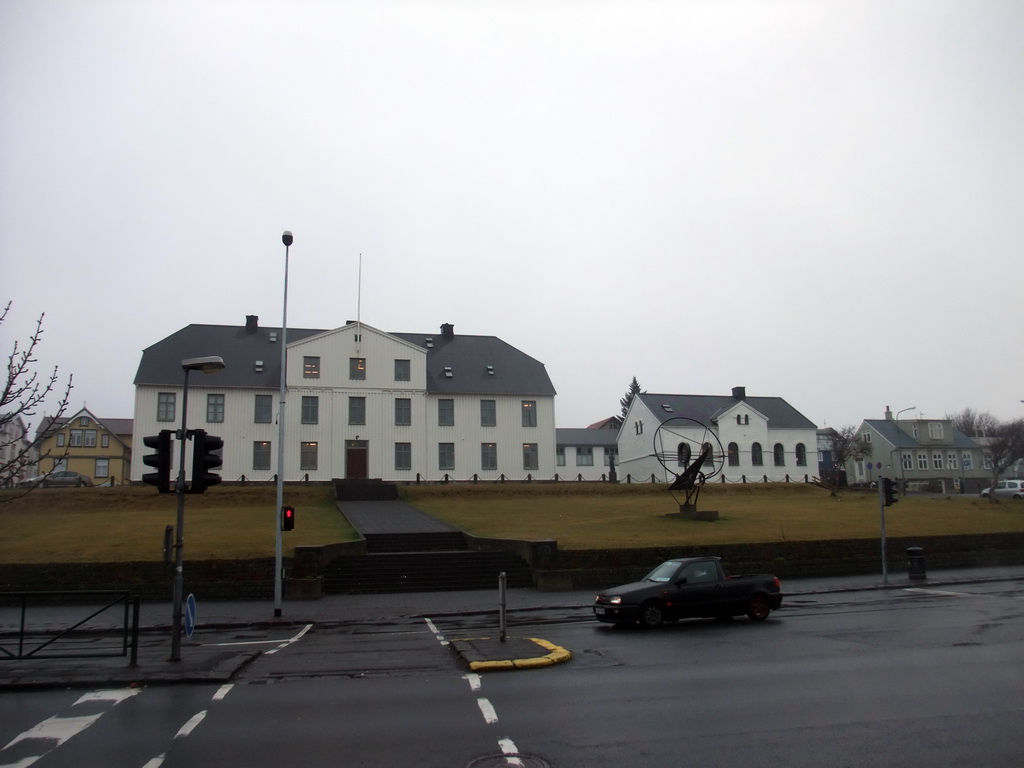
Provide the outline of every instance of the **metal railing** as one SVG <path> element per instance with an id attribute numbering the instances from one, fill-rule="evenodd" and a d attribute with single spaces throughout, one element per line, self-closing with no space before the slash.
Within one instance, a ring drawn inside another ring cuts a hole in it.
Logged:
<path id="1" fill-rule="evenodd" d="M 5 613 L 8 609 L 19 613 L 17 631 L 4 626 L 8 621 L 0 622 L 0 661 L 48 658 L 76 658 L 129 656 L 132 667 L 137 663 L 139 627 L 140 598 L 129 591 L 114 591 L 85 590 L 77 591 L 0 592 L 0 606 Z M 29 610 L 41 613 L 56 606 L 64 617 L 80 609 L 82 617 L 64 618 L 50 626 L 31 626 Z M 120 620 L 110 618 L 120 608 L 124 610 Z M 68 627 L 66 621 L 77 619 Z M 87 626 L 99 617 L 101 621 Z"/>

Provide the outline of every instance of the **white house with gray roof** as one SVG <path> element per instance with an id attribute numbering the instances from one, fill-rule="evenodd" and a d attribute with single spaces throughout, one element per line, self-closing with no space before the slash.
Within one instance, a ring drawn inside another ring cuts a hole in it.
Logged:
<path id="1" fill-rule="evenodd" d="M 456 335 L 451 324 L 443 324 L 438 334 L 387 333 L 361 323 L 351 322 L 332 330 L 287 328 L 285 479 L 379 478 L 391 481 L 497 479 L 549 479 L 555 474 L 554 388 L 543 364 L 494 336 Z M 281 328 L 260 328 L 257 317 L 249 315 L 245 326 L 190 325 L 144 350 L 135 381 L 135 439 L 180 426 L 184 359 L 217 354 L 225 360 L 225 370 L 209 375 L 193 373 L 189 380 L 188 428 L 205 430 L 224 439 L 222 477 L 226 480 L 272 480 L 277 466 Z M 137 480 L 150 469 L 142 463 L 143 449 L 133 455 L 132 478 Z"/>
<path id="2" fill-rule="evenodd" d="M 696 459 L 703 443 L 710 443 L 721 472 L 712 482 L 720 482 L 724 475 L 726 482 L 801 481 L 818 473 L 816 426 L 781 397 L 748 397 L 744 387 L 734 387 L 730 396 L 640 393 L 634 397 L 618 434 L 619 479 L 649 480 L 652 475 L 660 482 L 670 482 Z M 668 468 L 657 458 L 661 454 Z"/>

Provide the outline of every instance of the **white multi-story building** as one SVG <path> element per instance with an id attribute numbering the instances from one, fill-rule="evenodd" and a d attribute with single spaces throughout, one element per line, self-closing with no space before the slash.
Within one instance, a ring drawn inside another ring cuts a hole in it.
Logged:
<path id="1" fill-rule="evenodd" d="M 696 460 L 704 444 L 710 444 L 717 466 L 727 482 L 804 480 L 805 476 L 816 475 L 818 470 L 816 426 L 780 397 L 747 397 L 744 387 L 734 387 L 731 396 L 660 394 L 641 393 L 634 397 L 618 434 L 619 477 L 649 478 L 653 475 L 657 481 L 671 482 Z"/>
<path id="2" fill-rule="evenodd" d="M 551 478 L 555 473 L 554 388 L 543 364 L 494 336 L 456 335 L 451 324 L 443 324 L 439 334 L 386 333 L 353 321 L 333 330 L 287 329 L 284 479 L 379 478 L 392 481 Z M 135 450 L 131 475 L 135 481 L 150 469 L 143 464 L 142 436 L 180 427 L 183 382 L 182 359 L 216 355 L 225 360 L 225 370 L 212 374 L 191 373 L 188 394 L 188 428 L 205 430 L 224 439 L 222 477 L 226 480 L 269 480 L 276 474 L 281 348 L 281 328 L 260 328 L 257 317 L 249 315 L 245 326 L 190 325 L 145 350 L 135 380 Z"/>

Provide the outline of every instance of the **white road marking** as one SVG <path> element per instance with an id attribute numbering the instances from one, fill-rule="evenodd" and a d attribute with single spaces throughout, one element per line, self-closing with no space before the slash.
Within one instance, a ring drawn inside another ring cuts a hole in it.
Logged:
<path id="1" fill-rule="evenodd" d="M 191 718 L 179 729 L 174 738 L 184 738 L 191 734 L 194 729 L 200 724 L 207 714 L 206 709 L 198 713 Z"/>
<path id="2" fill-rule="evenodd" d="M 428 627 L 442 646 L 447 646 L 450 644 L 429 618 L 425 618 L 425 621 Z"/>
<path id="3" fill-rule="evenodd" d="M 519 753 L 518 749 L 512 740 L 508 737 L 499 740 L 499 746 L 504 754 L 507 755 L 506 762 L 508 765 L 519 766 L 523 766 L 522 760 L 517 756 Z"/>
<path id="4" fill-rule="evenodd" d="M 214 701 L 218 701 L 222 700 L 233 687 L 233 684 L 226 684 L 221 686 L 211 699 Z"/>
<path id="5" fill-rule="evenodd" d="M 313 624 L 307 624 L 303 629 L 294 636 L 286 641 L 280 643 L 278 647 L 272 650 L 267 651 L 266 655 L 271 655 L 285 648 L 299 640 L 312 628 Z"/>
<path id="6" fill-rule="evenodd" d="M 487 698 L 480 697 L 477 700 L 478 705 L 484 717 L 485 721 L 488 725 L 494 724 L 498 722 L 498 716 L 493 706 Z"/>
<path id="7" fill-rule="evenodd" d="M 142 768 L 161 768 L 167 754 L 164 753 L 148 761 Z"/>
<path id="8" fill-rule="evenodd" d="M 921 588 L 905 588 L 904 591 L 909 592 L 947 596 L 977 597 L 978 596 L 971 593 L 967 593 Z"/>
<path id="9" fill-rule="evenodd" d="M 467 680 L 472 691 L 478 691 L 481 687 L 481 678 L 479 674 L 473 673 L 469 673 L 463 676 L 463 679 Z"/>
<path id="10" fill-rule="evenodd" d="M 83 703 L 99 701 L 106 702 L 111 702 L 115 705 L 139 693 L 141 689 L 135 688 L 125 688 L 121 689 L 96 691 L 83 695 L 75 702 L 73 706 Z"/>

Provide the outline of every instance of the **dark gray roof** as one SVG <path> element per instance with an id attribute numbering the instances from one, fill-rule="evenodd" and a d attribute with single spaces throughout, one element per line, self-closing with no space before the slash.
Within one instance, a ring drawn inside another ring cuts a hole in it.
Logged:
<path id="1" fill-rule="evenodd" d="M 555 395 L 556 391 L 543 364 L 494 336 L 459 335 L 394 333 L 392 335 L 427 350 L 427 391 L 433 393 L 514 394 Z"/>
<path id="2" fill-rule="evenodd" d="M 583 446 L 616 446 L 618 431 L 609 429 L 575 428 L 556 428 L 556 445 Z"/>
<path id="3" fill-rule="evenodd" d="M 225 361 L 225 369 L 208 377 L 208 383 L 217 387 L 260 388 L 278 388 L 280 383 L 281 328 L 259 327 L 251 331 L 244 326 L 234 326 L 191 324 L 151 346 L 145 349 L 134 381 L 135 385 L 181 386 L 184 376 L 181 366 L 182 359 L 218 355 Z M 287 335 L 289 343 L 324 332 L 324 330 L 288 328 Z M 195 384 L 198 377 L 207 378 L 204 374 L 192 374 L 190 383 Z M 262 371 L 257 371 L 256 361 L 262 361 Z M 276 335 L 276 341 L 270 341 L 272 335 Z"/>
<path id="4" fill-rule="evenodd" d="M 653 394 L 641 393 L 636 396 L 652 412 L 657 415 L 662 423 L 672 417 L 686 417 L 708 426 L 714 421 L 727 409 L 742 401 L 733 396 Z M 769 426 L 774 429 L 817 429 L 813 423 L 780 397 L 756 397 L 746 396 L 743 401 L 767 418 Z"/>
<path id="5" fill-rule="evenodd" d="M 183 381 L 181 360 L 217 354 L 225 361 L 225 370 L 210 375 L 209 382 L 219 387 L 260 388 L 277 389 L 280 382 L 281 332 L 280 327 L 259 327 L 249 331 L 246 326 L 229 326 L 192 324 L 145 349 L 134 381 L 135 385 L 180 386 Z M 397 337 L 427 350 L 427 391 L 433 393 L 516 394 L 555 395 L 554 388 L 543 364 L 493 336 L 454 336 L 448 339 L 441 334 L 393 333 Z M 289 344 L 327 331 L 322 329 L 287 328 L 287 339 Z M 451 368 L 451 378 L 445 375 L 445 368 Z M 262 370 L 257 370 L 256 361 L 262 361 Z M 201 373 L 190 377 L 193 382 Z"/>
<path id="6" fill-rule="evenodd" d="M 976 442 L 952 426 L 951 422 L 942 420 L 952 433 L 950 439 L 937 440 L 930 440 L 922 442 L 914 438 L 912 434 L 897 427 L 895 420 L 881 419 L 863 421 L 894 447 L 909 448 L 951 447 L 958 448 L 977 448 L 978 446 Z M 905 426 L 917 420 L 909 420 L 902 422 Z"/>

